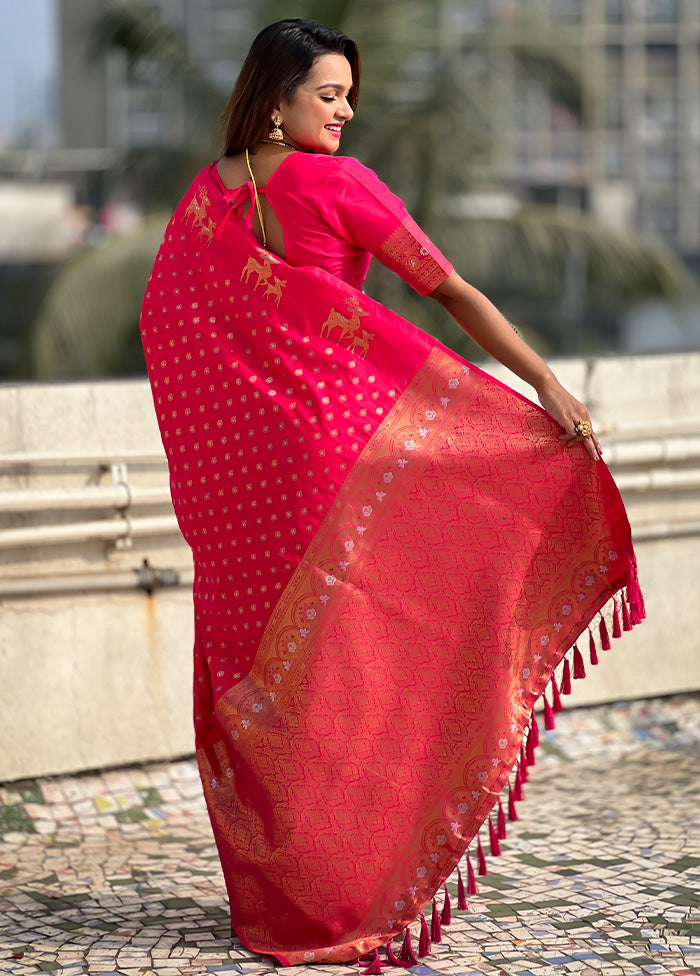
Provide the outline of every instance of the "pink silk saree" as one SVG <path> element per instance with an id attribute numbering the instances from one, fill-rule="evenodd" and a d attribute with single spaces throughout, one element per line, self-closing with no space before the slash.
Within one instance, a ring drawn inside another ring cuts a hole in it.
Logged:
<path id="1" fill-rule="evenodd" d="M 499 797 L 505 788 L 512 817 L 537 737 L 533 706 L 554 678 L 554 669 L 613 597 L 613 635 L 644 617 L 626 512 L 605 464 L 591 462 L 581 446 L 566 450 L 557 439 L 559 427 L 542 411 L 359 291 L 371 250 L 425 295 L 445 279 L 451 268 L 376 178 L 353 161 L 295 154 L 273 176 L 266 191 L 284 227 L 295 226 L 294 246 L 284 261 L 257 244 L 250 228 L 252 187 L 225 190 L 212 166 L 199 175 L 169 224 L 143 301 L 142 334 L 158 419 L 169 462 L 174 508 L 195 560 L 195 730 L 202 782 L 230 899 L 232 925 L 246 946 L 286 964 L 352 960 L 388 943 L 417 919 L 485 825 L 496 853 L 504 819 Z M 560 698 L 555 680 L 544 703 L 548 727 Z M 608 626 L 602 613 L 594 624 L 607 648 Z M 404 938 L 403 961 L 415 959 L 409 937 Z M 580 675 L 583 661 L 575 648 L 573 673 Z M 571 674 L 566 660 L 561 680 L 565 692 Z M 429 934 L 423 918 L 421 948 Z"/>

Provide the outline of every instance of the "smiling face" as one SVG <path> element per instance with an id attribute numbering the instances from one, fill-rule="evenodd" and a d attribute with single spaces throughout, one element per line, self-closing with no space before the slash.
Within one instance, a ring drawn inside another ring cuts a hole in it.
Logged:
<path id="1" fill-rule="evenodd" d="M 354 116 L 347 97 L 352 87 L 352 76 L 350 64 L 342 54 L 328 53 L 318 57 L 305 81 L 294 90 L 291 96 L 282 98 L 274 114 L 281 117 L 284 142 L 304 151 L 331 154 L 338 150 L 343 125 Z"/>

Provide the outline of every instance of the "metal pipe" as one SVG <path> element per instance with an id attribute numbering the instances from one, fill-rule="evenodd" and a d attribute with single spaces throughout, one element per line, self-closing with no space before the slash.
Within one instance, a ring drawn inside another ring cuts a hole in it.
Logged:
<path id="1" fill-rule="evenodd" d="M 677 437 L 662 437 L 651 439 L 629 441 L 619 440 L 611 442 L 603 442 L 605 460 L 611 466 L 645 464 L 656 462 L 679 462 L 700 459 L 700 435 L 686 435 Z"/>
<path id="2" fill-rule="evenodd" d="M 130 451 L 126 450 L 113 453 L 99 452 L 73 454 L 62 452 L 48 452 L 0 454 L 0 467 L 35 466 L 67 466 L 90 465 L 108 468 L 117 463 L 134 464 L 160 464 L 165 465 L 167 460 L 164 452 L 152 451 Z"/>
<path id="3" fill-rule="evenodd" d="M 28 527 L 17 529 L 0 530 L 0 549 L 82 542 L 92 540 L 119 541 L 138 536 L 166 535 L 180 533 L 175 515 L 167 515 L 132 519 L 127 518 L 60 525 Z"/>
<path id="4" fill-rule="evenodd" d="M 121 573 L 110 573 L 61 577 L 23 579 L 0 582 L 0 599 L 40 596 L 55 594 L 108 592 L 113 591 L 131 591 L 135 589 L 148 590 L 140 576 L 141 570 L 132 570 Z M 167 584 L 168 588 L 188 588 L 193 585 L 194 575 L 192 568 L 184 570 L 169 570 L 174 578 Z"/>
<path id="5" fill-rule="evenodd" d="M 646 471 L 635 473 L 617 475 L 615 480 L 620 492 L 630 491 L 639 492 L 666 490 L 686 490 L 700 487 L 700 469 L 681 470 L 653 469 Z"/>
<path id="6" fill-rule="evenodd" d="M 154 505 L 171 504 L 170 492 L 167 486 L 138 487 L 124 482 L 118 482 L 110 485 L 88 486 L 77 488 L 39 489 L 0 491 L 0 512 L 27 512 L 57 510 L 70 510 L 114 507 L 120 510 L 131 505 Z"/>
<path id="7" fill-rule="evenodd" d="M 689 537 L 700 535 L 700 521 L 685 522 L 653 523 L 646 525 L 633 526 L 633 538 L 635 542 L 661 540 L 674 538 Z"/>

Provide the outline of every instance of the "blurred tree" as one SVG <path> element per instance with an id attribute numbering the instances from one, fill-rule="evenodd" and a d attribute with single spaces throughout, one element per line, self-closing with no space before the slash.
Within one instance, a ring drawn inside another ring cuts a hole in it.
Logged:
<path id="1" fill-rule="evenodd" d="M 296 0 L 260 0 L 251 11 L 253 31 L 275 20 L 295 16 L 317 19 L 346 31 L 358 41 L 363 57 L 361 108 L 345 136 L 343 149 L 373 167 L 395 190 L 436 243 L 457 262 L 459 272 L 492 297 L 526 328 L 527 337 L 543 352 L 596 352 L 611 347 L 610 322 L 621 305 L 647 297 L 676 298 L 691 291 L 690 279 L 681 262 L 663 247 L 628 234 L 611 232 L 576 212 L 531 207 L 508 219 L 454 217 L 450 203 L 475 188 L 479 166 L 483 171 L 494 148 L 491 136 L 502 127 L 498 102 L 485 92 L 473 59 L 458 46 L 451 0 Z M 34 333 L 34 362 L 41 375 L 86 376 L 142 369 L 140 352 L 131 362 L 119 349 L 119 335 L 135 351 L 140 295 L 159 242 L 152 225 L 129 242 L 120 241 L 85 254 L 71 264 L 46 299 Z M 113 0 L 95 26 L 97 48 L 118 47 L 132 60 L 148 58 L 183 83 L 192 121 L 187 143 L 174 156 L 157 149 L 126 158 L 122 178 L 130 180 L 134 194 L 145 203 L 154 186 L 158 187 L 157 206 L 174 207 L 191 173 L 215 154 L 212 124 L 223 108 L 223 99 L 188 53 L 185 42 L 157 11 L 138 0 Z M 573 52 L 528 28 L 527 20 L 519 31 L 488 31 L 478 43 L 498 46 L 572 112 L 584 116 L 588 94 L 582 91 Z M 374 265 L 367 285 L 371 294 L 466 356 L 481 355 L 435 304 L 422 302 L 394 276 Z M 588 322 L 603 323 L 606 329 L 582 329 Z M 127 284 L 127 276 L 138 268 L 134 284 Z"/>
<path id="2" fill-rule="evenodd" d="M 138 324 L 139 311 L 154 258 L 161 241 L 167 217 L 151 217 L 137 233 L 113 239 L 98 247 L 85 250 L 71 261 L 55 281 L 41 307 L 33 330 L 32 353 L 34 378 L 42 380 L 83 379 L 133 375 L 145 371 Z"/>

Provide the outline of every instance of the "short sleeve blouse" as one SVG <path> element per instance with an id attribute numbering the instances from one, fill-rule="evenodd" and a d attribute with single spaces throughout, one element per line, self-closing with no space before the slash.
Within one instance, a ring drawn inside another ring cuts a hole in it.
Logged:
<path id="1" fill-rule="evenodd" d="M 453 270 L 452 265 L 433 244 L 407 212 L 402 202 L 371 170 L 352 158 L 310 154 L 292 153 L 268 181 L 265 192 L 279 219 L 285 236 L 287 260 L 293 265 L 312 264 L 324 268 L 356 287 L 362 287 L 369 263 L 369 255 L 374 255 L 422 295 L 430 294 Z"/>

